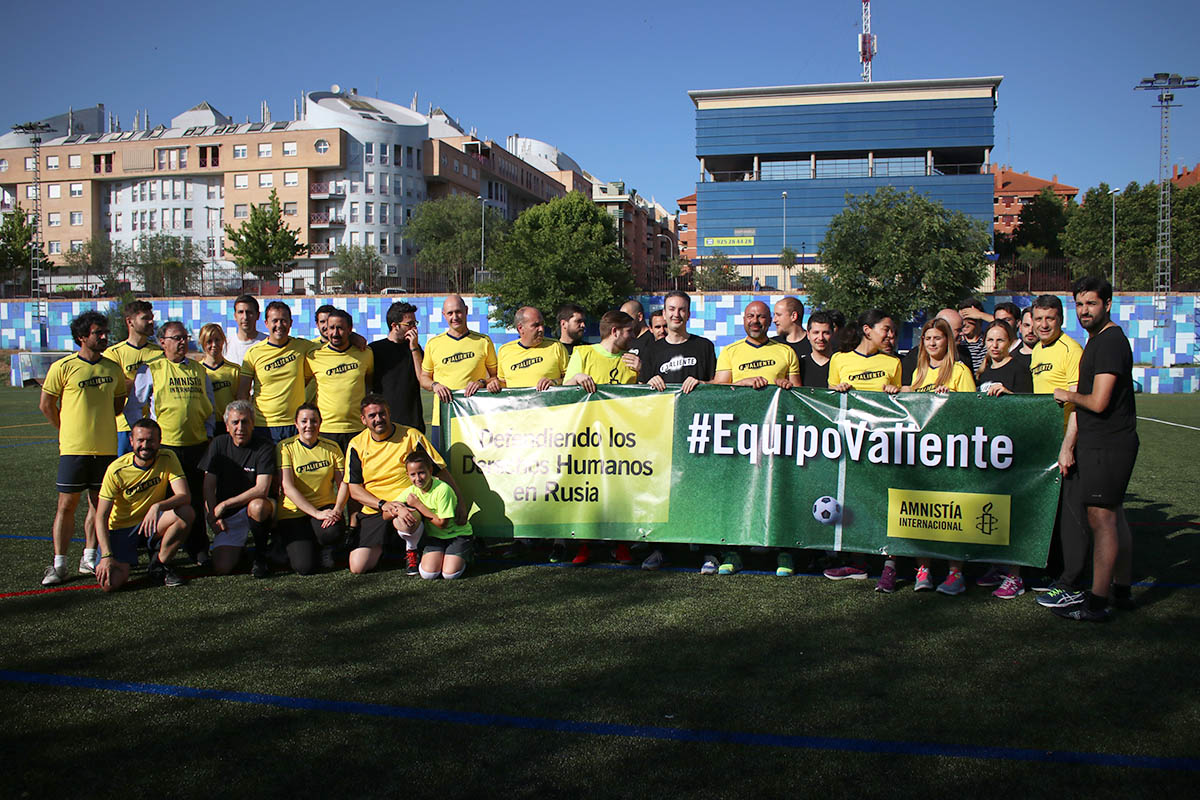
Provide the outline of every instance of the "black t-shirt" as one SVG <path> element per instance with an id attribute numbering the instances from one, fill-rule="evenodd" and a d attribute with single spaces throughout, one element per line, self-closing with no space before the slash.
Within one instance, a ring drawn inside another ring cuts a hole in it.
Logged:
<path id="1" fill-rule="evenodd" d="M 800 368 L 801 382 L 804 387 L 819 388 L 828 388 L 829 361 L 822 365 L 814 362 L 811 351 L 800 359 Z"/>
<path id="2" fill-rule="evenodd" d="M 254 439 L 245 447 L 236 446 L 229 434 L 222 434 L 213 439 L 199 464 L 199 470 L 216 475 L 217 482 L 216 496 L 219 502 L 243 493 L 254 486 L 257 476 L 264 474 L 273 475 L 276 469 L 275 446 L 271 441 Z"/>
<path id="3" fill-rule="evenodd" d="M 658 374 L 668 384 L 681 384 L 688 376 L 703 381 L 711 381 L 715 374 L 716 360 L 714 344 L 706 338 L 690 334 L 683 344 L 670 344 L 666 338 L 652 342 L 641 356 L 641 368 L 639 372 L 639 383 L 648 383 L 651 378 Z"/>
<path id="4" fill-rule="evenodd" d="M 1033 386 L 1029 360 L 1014 356 L 1004 365 L 998 368 L 990 365 L 984 369 L 977 379 L 977 385 L 981 387 L 987 382 L 999 382 L 1009 391 L 1019 394 L 1033 394 Z"/>
<path id="5" fill-rule="evenodd" d="M 656 340 L 654 336 L 653 331 L 648 328 L 637 337 L 634 340 L 627 352 L 640 357 L 649 347 Z"/>
<path id="6" fill-rule="evenodd" d="M 783 335 L 772 336 L 772 341 L 786 344 L 794 350 L 798 363 L 807 355 L 812 352 L 811 344 L 806 336 L 797 342 L 789 342 Z"/>
<path id="7" fill-rule="evenodd" d="M 391 419 L 397 423 L 416 428 L 424 434 L 425 429 L 419 380 L 412 362 L 412 352 L 407 340 L 398 343 L 386 338 L 369 343 L 374 356 L 374 370 L 372 380 L 372 391 L 382 394 L 388 403 Z"/>
<path id="8" fill-rule="evenodd" d="M 902 385 L 911 386 L 913 376 L 918 365 L 918 361 L 921 343 L 918 339 L 913 348 L 901 358 L 902 374 Z M 965 343 L 960 341 L 956 347 L 957 360 L 965 364 L 970 368 L 973 376 L 976 370 L 971 352 Z"/>
<path id="9" fill-rule="evenodd" d="M 1132 377 L 1132 352 L 1127 338 L 1122 329 L 1115 324 L 1089 337 L 1080 359 L 1078 393 L 1089 394 L 1093 391 L 1094 379 L 1097 374 L 1114 374 L 1117 380 L 1108 406 L 1101 413 L 1094 413 L 1080 406 L 1076 407 L 1078 434 L 1077 447 L 1133 447 L 1137 445 L 1135 400 Z"/>
<path id="10" fill-rule="evenodd" d="M 582 339 L 577 342 L 563 342 L 560 338 L 559 342 L 567 351 L 569 357 L 572 354 L 575 347 L 585 344 Z"/>

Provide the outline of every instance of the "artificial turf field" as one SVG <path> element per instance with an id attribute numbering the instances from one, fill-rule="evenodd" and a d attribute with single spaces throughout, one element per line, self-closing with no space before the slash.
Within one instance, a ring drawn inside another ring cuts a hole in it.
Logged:
<path id="1" fill-rule="evenodd" d="M 186 588 L 133 586 L 107 597 L 81 576 L 62 591 L 35 593 L 49 558 L 56 451 L 52 430 L 36 409 L 37 390 L 0 389 L 0 701 L 1 797 L 138 797 L 645 796 L 1068 797 L 1193 796 L 1200 773 L 1200 500 L 1197 496 L 1200 396 L 1138 397 L 1138 414 L 1198 429 L 1140 422 L 1141 450 L 1127 505 L 1135 533 L 1135 609 L 1103 626 L 1066 622 L 1035 605 L 1033 593 L 1005 603 L 974 586 L 961 598 L 912 593 L 910 581 L 889 597 L 872 592 L 874 583 L 754 574 L 774 563 L 749 561 L 747 575 L 699 577 L 696 554 L 677 553 L 678 568 L 654 574 L 605 564 L 576 570 L 497 558 L 475 563 L 463 582 L 409 580 L 394 559 L 374 574 L 213 578 L 190 566 Z M 73 571 L 82 544 L 74 544 L 69 563 Z"/>

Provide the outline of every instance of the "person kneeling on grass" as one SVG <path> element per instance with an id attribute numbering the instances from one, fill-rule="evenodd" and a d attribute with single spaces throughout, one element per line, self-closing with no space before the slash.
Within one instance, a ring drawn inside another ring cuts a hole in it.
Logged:
<path id="1" fill-rule="evenodd" d="M 349 497 L 349 487 L 343 483 L 344 461 L 341 449 L 335 441 L 319 436 L 322 418 L 318 407 L 312 403 L 303 403 L 294 418 L 299 434 L 281 441 L 278 450 L 278 461 L 283 495 L 281 499 L 276 529 L 285 546 L 291 567 L 297 574 L 308 575 L 314 571 L 314 549 L 319 544 L 321 565 L 326 568 L 334 567 L 334 546 L 345 539 L 344 511 Z"/>
<path id="2" fill-rule="evenodd" d="M 105 472 L 100 490 L 95 519 L 95 531 L 102 554 L 95 570 L 97 581 L 105 592 L 115 591 L 128 581 L 131 567 L 138 563 L 137 547 L 139 537 L 146 538 L 151 554 L 148 575 L 152 582 L 160 582 L 169 587 L 181 586 L 185 582 L 166 564 L 186 539 L 194 519 L 186 477 L 178 459 L 172 451 L 161 449 L 161 429 L 155 421 L 143 417 L 132 424 L 130 432 L 131 452 L 114 460 Z"/>
<path id="3" fill-rule="evenodd" d="M 431 458 L 421 449 L 406 456 L 405 468 L 413 487 L 400 500 L 409 512 L 394 519 L 393 524 L 402 538 L 414 545 L 421 540 L 423 533 L 425 543 L 419 567 L 420 576 L 427 580 L 441 577 L 448 580 L 461 577 L 465 571 L 471 543 L 472 529 L 469 521 L 459 524 L 454 520 L 458 499 L 450 485 L 433 477 L 434 466 Z"/>

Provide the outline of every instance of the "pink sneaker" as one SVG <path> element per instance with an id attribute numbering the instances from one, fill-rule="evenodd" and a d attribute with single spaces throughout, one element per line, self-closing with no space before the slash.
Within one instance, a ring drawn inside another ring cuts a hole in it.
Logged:
<path id="1" fill-rule="evenodd" d="M 992 592 L 992 596 L 1001 599 L 1013 599 L 1025 593 L 1025 589 L 1023 581 L 1021 577 L 1012 575 L 1007 575 L 1000 587 Z"/>
<path id="2" fill-rule="evenodd" d="M 866 570 L 860 567 L 852 565 L 831 568 L 824 570 L 823 575 L 830 580 L 842 580 L 846 579 L 865 580 L 868 576 Z"/>
<path id="3" fill-rule="evenodd" d="M 976 580 L 976 585 L 982 587 L 997 587 L 1001 585 L 1008 576 L 1007 570 L 999 565 L 991 565 L 987 572 Z"/>
<path id="4" fill-rule="evenodd" d="M 877 583 L 875 591 L 883 593 L 893 593 L 895 590 L 897 575 L 897 571 L 893 565 L 885 564 Z"/>

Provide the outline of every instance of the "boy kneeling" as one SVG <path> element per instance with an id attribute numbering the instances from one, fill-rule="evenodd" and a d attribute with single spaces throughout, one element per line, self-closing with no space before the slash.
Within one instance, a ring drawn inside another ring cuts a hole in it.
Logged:
<path id="1" fill-rule="evenodd" d="M 407 526 L 399 516 L 393 521 L 398 533 L 408 542 L 415 544 L 425 535 L 425 544 L 419 568 L 422 579 L 442 577 L 449 580 L 461 577 L 465 571 L 471 544 L 472 529 L 469 522 L 460 525 L 455 522 L 455 513 L 458 500 L 451 486 L 433 476 L 434 465 L 427 453 L 420 449 L 407 456 L 405 466 L 413 488 L 399 500 L 411 510 L 416 518 L 415 525 Z M 426 520 L 431 527 L 425 529 Z"/>

